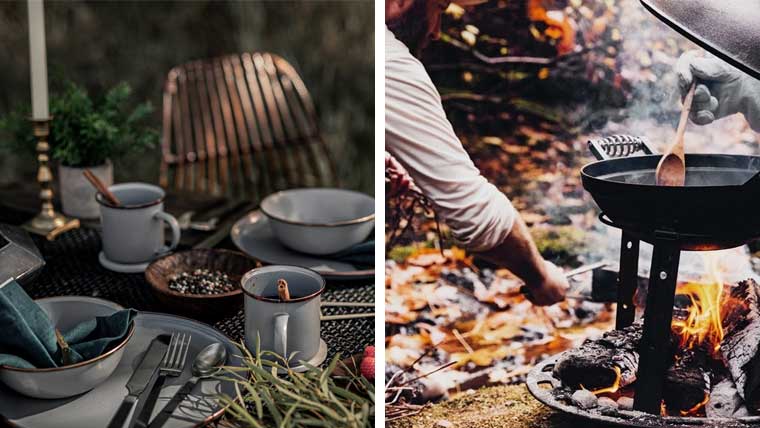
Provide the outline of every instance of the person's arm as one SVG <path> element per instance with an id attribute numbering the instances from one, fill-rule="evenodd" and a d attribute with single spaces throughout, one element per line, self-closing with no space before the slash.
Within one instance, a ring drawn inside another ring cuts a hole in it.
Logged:
<path id="1" fill-rule="evenodd" d="M 698 51 L 690 51 L 683 54 L 678 60 L 675 68 L 682 97 L 685 95 L 692 83 L 696 80 L 697 84 L 692 104 L 690 117 L 693 122 L 700 125 L 708 124 L 717 119 L 737 113 L 742 113 L 750 125 L 755 131 L 760 132 L 760 81 L 742 72 L 719 58 L 708 56 L 699 56 Z"/>
<path id="2" fill-rule="evenodd" d="M 549 305 L 564 300 L 568 285 L 567 279 L 560 269 L 543 259 L 534 243 L 527 227 L 523 220 L 518 215 L 510 233 L 502 243 L 495 247 L 478 254 L 495 264 L 505 267 L 524 281 L 529 291 L 528 297 L 535 305 Z"/>
<path id="3" fill-rule="evenodd" d="M 386 148 L 402 164 L 418 187 L 433 204 L 437 212 L 450 228 L 455 239 L 470 251 L 479 252 L 496 264 L 508 268 L 526 282 L 531 292 L 529 297 L 536 304 L 551 304 L 563 299 L 567 282 L 558 269 L 541 258 L 524 223 L 506 196 L 482 176 L 462 146 L 443 110 L 439 95 L 421 64 L 407 52 L 391 51 L 386 46 Z"/>

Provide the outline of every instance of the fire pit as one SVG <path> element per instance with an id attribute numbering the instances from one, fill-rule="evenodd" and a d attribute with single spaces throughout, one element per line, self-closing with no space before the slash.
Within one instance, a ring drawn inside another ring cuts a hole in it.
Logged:
<path id="1" fill-rule="evenodd" d="M 544 404 L 556 410 L 590 420 L 610 425 L 643 428 L 661 428 L 666 426 L 672 428 L 683 427 L 706 426 L 714 428 L 744 428 L 760 425 L 760 416 L 751 416 L 732 418 L 720 418 L 665 416 L 654 415 L 640 411 L 616 409 L 605 406 L 597 406 L 591 409 L 586 409 L 570 404 L 572 391 L 568 388 L 562 386 L 562 381 L 552 374 L 556 361 L 564 355 L 560 354 L 540 362 L 529 374 L 526 381 L 528 389 L 535 398 Z"/>
<path id="2" fill-rule="evenodd" d="M 537 366 L 528 376 L 528 387 L 537 399 L 556 409 L 608 423 L 645 427 L 667 424 L 737 426 L 760 425 L 760 418 L 734 414 L 729 417 L 690 417 L 701 412 L 711 395 L 711 363 L 722 375 L 716 379 L 728 379 L 728 400 L 743 400 L 756 413 L 754 390 L 760 383 L 760 367 L 756 368 L 758 344 L 748 338 L 760 313 L 757 298 L 760 290 L 754 281 L 745 281 L 725 292 L 722 282 L 713 287 L 687 284 L 680 289 L 686 301 L 680 302 L 674 323 L 674 308 L 681 250 L 703 251 L 738 247 L 760 236 L 755 196 L 760 187 L 760 157 L 723 155 L 687 155 L 687 187 L 661 188 L 649 183 L 658 159 L 640 137 L 615 136 L 588 142 L 591 149 L 601 161 L 583 167 L 583 184 L 603 211 L 600 218 L 603 223 L 622 230 L 617 302 L 616 329 L 600 339 L 554 357 Z M 653 244 L 653 252 L 643 322 L 634 324 L 635 313 L 634 298 L 638 284 L 639 241 Z M 621 410 L 618 405 L 583 408 L 582 396 L 616 393 L 626 385 L 629 399 L 633 395 L 632 410 Z M 666 393 L 675 411 L 686 417 L 668 416 L 664 401 Z M 595 372 L 593 358 L 598 358 L 604 370 Z M 727 321 L 730 330 L 724 339 L 724 326 Z M 710 174 L 714 174 L 719 182 L 710 182 Z M 642 156 L 628 157 L 635 152 L 643 152 Z M 731 307 L 723 298 L 736 303 Z"/>

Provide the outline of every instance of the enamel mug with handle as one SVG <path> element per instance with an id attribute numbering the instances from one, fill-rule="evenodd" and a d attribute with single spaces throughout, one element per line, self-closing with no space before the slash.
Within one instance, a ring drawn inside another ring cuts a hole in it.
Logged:
<path id="1" fill-rule="evenodd" d="M 325 288 L 325 279 L 313 270 L 292 266 L 280 266 L 274 265 L 254 269 L 245 274 L 242 279 L 242 288 L 245 294 L 245 345 L 251 352 L 255 352 L 258 339 L 261 351 L 271 351 L 287 359 L 293 358 L 294 361 L 308 361 L 318 353 L 320 345 L 320 297 Z M 291 299 L 283 302 L 278 295 L 277 282 L 283 278 L 288 284 Z"/>
<path id="2" fill-rule="evenodd" d="M 95 197 L 100 206 L 102 230 L 102 240 L 103 252 L 108 259 L 116 263 L 132 264 L 148 262 L 161 255 L 174 249 L 180 241 L 180 228 L 176 219 L 164 211 L 165 192 L 160 187 L 145 183 L 125 183 L 110 186 L 109 189 L 121 203 L 118 207 L 108 202 L 99 192 Z M 172 233 L 170 245 L 165 245 L 164 224 L 170 227 Z"/>

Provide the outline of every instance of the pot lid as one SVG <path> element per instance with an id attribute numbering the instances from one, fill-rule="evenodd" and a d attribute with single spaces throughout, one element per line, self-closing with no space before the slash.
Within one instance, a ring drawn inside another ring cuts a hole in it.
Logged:
<path id="1" fill-rule="evenodd" d="M 760 0 L 641 0 L 642 4 L 659 19 L 698 45 L 755 78 L 760 79 Z"/>

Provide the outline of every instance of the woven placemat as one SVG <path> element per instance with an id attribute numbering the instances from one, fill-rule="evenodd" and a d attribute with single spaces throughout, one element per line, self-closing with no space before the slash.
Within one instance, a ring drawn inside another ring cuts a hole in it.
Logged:
<path id="1" fill-rule="evenodd" d="M 109 300 L 124 306 L 146 311 L 167 312 L 153 296 L 149 285 L 142 274 L 124 274 L 112 272 L 102 267 L 97 260 L 101 247 L 99 232 L 92 229 L 83 228 L 65 233 L 52 242 L 39 237 L 33 237 L 46 262 L 46 266 L 34 282 L 25 286 L 26 291 L 34 298 L 67 295 L 91 296 Z M 322 337 L 328 345 L 328 360 L 338 352 L 344 356 L 361 353 L 366 345 L 374 344 L 374 317 L 348 320 L 326 321 L 322 323 Z M 329 283 L 322 297 L 323 301 L 374 302 L 374 284 L 365 281 L 354 283 Z M 235 315 L 206 321 L 235 341 L 241 341 L 244 335 L 244 315 L 242 308 Z M 325 315 L 364 312 L 372 309 L 327 307 L 322 309 Z"/>

